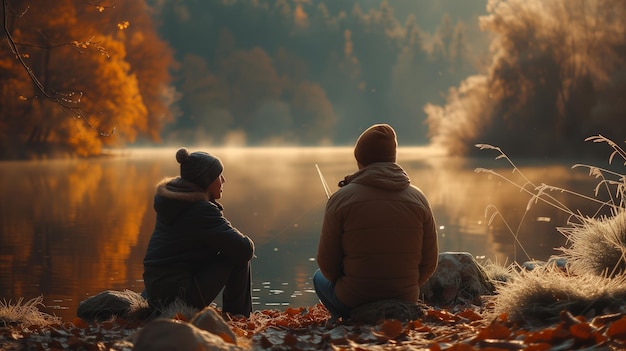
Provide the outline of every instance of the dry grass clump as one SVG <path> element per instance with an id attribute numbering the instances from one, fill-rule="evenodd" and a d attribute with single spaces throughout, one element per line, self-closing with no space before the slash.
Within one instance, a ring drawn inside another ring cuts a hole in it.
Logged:
<path id="1" fill-rule="evenodd" d="M 495 315 L 507 314 L 510 321 L 532 326 L 543 326 L 558 322 L 560 311 L 568 311 L 574 315 L 593 316 L 610 313 L 625 312 L 626 300 L 626 276 L 623 275 L 611 278 L 591 274 L 571 275 L 557 268 L 550 269 L 539 269 L 531 271 L 522 271 L 507 284 L 496 287 L 498 292 L 493 298 Z"/>
<path id="2" fill-rule="evenodd" d="M 577 274 L 588 273 L 611 277 L 623 274 L 626 270 L 626 211 L 622 210 L 612 217 L 592 218 L 585 219 L 583 224 L 573 224 L 568 228 L 559 228 L 560 231 L 566 235 L 571 243 L 569 247 L 562 248 L 563 253 L 569 264 L 572 272 Z"/>
<path id="3" fill-rule="evenodd" d="M 199 311 L 198 309 L 187 304 L 183 301 L 177 298 L 171 303 L 159 310 L 159 317 L 172 319 L 179 317 L 183 317 L 188 320 L 191 320 Z"/>
<path id="4" fill-rule="evenodd" d="M 22 297 L 17 302 L 13 302 L 10 300 L 2 300 L 0 303 L 0 326 L 4 327 L 17 325 L 36 326 L 44 326 L 61 323 L 61 318 L 44 313 L 39 310 L 38 306 L 43 306 L 43 295 L 24 302 Z"/>
<path id="5" fill-rule="evenodd" d="M 490 280 L 496 284 L 502 284 L 507 282 L 513 278 L 515 273 L 514 265 L 501 265 L 497 263 L 490 260 L 486 260 L 485 262 L 481 264 L 484 271 Z"/>
<path id="6" fill-rule="evenodd" d="M 498 151 L 497 159 L 505 159 L 521 177 L 521 181 L 515 181 L 492 170 L 480 169 L 475 170 L 497 176 L 530 196 L 526 211 L 539 200 L 564 212 L 570 219 L 567 227 L 557 228 L 567 239 L 567 247 L 560 248 L 567 265 L 560 268 L 555 265 L 544 265 L 541 269 L 514 271 L 515 275 L 497 286 L 497 295 L 493 297 L 495 314 L 507 314 L 510 320 L 529 325 L 537 324 L 544 325 L 557 322 L 562 311 L 567 311 L 574 315 L 593 316 L 606 313 L 617 312 L 626 313 L 626 247 L 626 174 L 608 169 L 582 164 L 575 165 L 571 168 L 588 168 L 590 176 L 600 179 L 595 190 L 595 196 L 587 196 L 563 188 L 542 184 L 538 185 L 529 180 L 501 149 L 490 145 L 478 144 L 478 148 Z M 598 205 L 598 209 L 594 216 L 585 217 L 578 210 L 568 208 L 565 203 L 550 194 L 557 192 L 589 201 Z M 609 157 L 609 165 L 617 158 L 621 158 L 626 166 L 626 151 L 618 145 L 605 137 L 599 135 L 585 139 L 592 142 L 609 144 L 613 151 Z M 498 210 L 492 207 L 490 222 L 498 216 L 502 218 L 516 240 L 519 234 L 509 225 Z M 608 200 L 599 200 L 598 195 L 601 191 L 608 196 Z M 612 215 L 607 217 L 598 215 L 603 211 L 608 209 Z M 507 277 L 502 271 L 498 276 Z"/>

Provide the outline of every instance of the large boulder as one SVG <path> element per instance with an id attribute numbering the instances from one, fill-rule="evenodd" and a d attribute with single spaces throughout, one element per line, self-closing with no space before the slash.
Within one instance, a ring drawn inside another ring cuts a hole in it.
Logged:
<path id="1" fill-rule="evenodd" d="M 439 254 L 437 269 L 420 290 L 421 299 L 427 304 L 439 307 L 447 307 L 458 304 L 471 303 L 480 305 L 480 296 L 487 295 L 491 295 L 495 293 L 495 287 L 487 274 L 483 268 L 474 258 L 469 252 L 443 252 Z"/>
<path id="2" fill-rule="evenodd" d="M 228 343 L 221 337 L 208 331 L 199 328 L 190 323 L 170 319 L 158 318 L 148 323 L 133 336 L 133 351 L 196 351 L 200 350 L 207 351 L 228 351 L 243 350 L 242 348 L 232 343 Z"/>
<path id="3" fill-rule="evenodd" d="M 190 323 L 198 328 L 219 336 L 226 342 L 229 343 L 236 344 L 236 336 L 225 321 L 219 312 L 215 308 L 208 306 L 194 316 Z"/>

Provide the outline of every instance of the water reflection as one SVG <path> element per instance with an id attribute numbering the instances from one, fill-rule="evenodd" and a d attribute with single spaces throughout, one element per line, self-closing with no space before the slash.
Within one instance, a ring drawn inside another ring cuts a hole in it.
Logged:
<path id="1" fill-rule="evenodd" d="M 179 174 L 174 149 L 161 150 L 136 150 L 124 155 L 108 159 L 34 162 L 1 162 L 0 170 L 0 298 L 16 300 L 21 297 L 28 299 L 43 294 L 48 311 L 67 319 L 74 318 L 78 302 L 106 289 L 142 289 L 142 260 L 155 220 L 152 205 L 154 186 L 161 178 Z M 226 215 L 236 227 L 253 238 L 258 249 L 253 264 L 253 292 L 255 309 L 310 305 L 317 302 L 310 278 L 317 266 L 314 258 L 326 199 L 315 165 L 319 166 L 332 191 L 337 189 L 337 182 L 356 168 L 351 148 L 315 149 L 209 149 L 222 159 L 225 165 L 224 205 Z M 434 210 L 438 224 L 442 251 L 466 251 L 501 263 L 548 258 L 565 240 L 554 227 L 566 225 L 569 216 L 541 203 L 535 204 L 526 212 L 528 196 L 496 177 L 473 172 L 476 167 L 492 168 L 506 166 L 495 161 L 454 159 L 437 156 L 422 148 L 402 148 L 397 156 L 414 183 L 426 193 Z M 521 169 L 529 179 L 591 194 L 596 182 L 583 173 L 570 171 L 569 165 L 529 165 Z M 597 208 L 584 201 L 576 201 L 557 192 L 558 197 L 572 208 L 591 215 Z M 490 204 L 495 205 L 506 221 L 497 216 L 489 226 L 484 210 Z M 510 168 L 496 169 L 513 178 Z M 514 232 L 519 233 L 517 244 L 514 238 Z"/>

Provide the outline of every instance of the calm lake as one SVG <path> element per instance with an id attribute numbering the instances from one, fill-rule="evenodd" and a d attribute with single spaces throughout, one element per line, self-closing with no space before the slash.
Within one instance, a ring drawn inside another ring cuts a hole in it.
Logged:
<path id="1" fill-rule="evenodd" d="M 152 204 L 155 184 L 164 177 L 179 175 L 174 149 L 135 149 L 122 152 L 116 156 L 90 160 L 68 160 L 0 162 L 0 300 L 15 301 L 43 295 L 46 312 L 72 321 L 79 302 L 102 291 L 130 289 L 139 292 L 143 289 L 142 260 L 156 219 Z M 226 179 L 222 201 L 226 216 L 234 226 L 254 240 L 257 250 L 253 264 L 253 299 L 255 309 L 280 309 L 317 304 L 310 277 L 317 267 L 315 257 L 326 198 L 316 167 L 316 163 L 333 192 L 337 189 L 336 183 L 357 168 L 350 148 L 243 148 L 239 149 L 203 148 L 223 159 Z M 490 168 L 511 179 L 520 176 L 503 160 L 493 160 L 497 154 L 487 151 L 485 159 L 464 159 L 444 157 L 427 148 L 399 148 L 398 161 L 406 170 L 415 185 L 423 190 L 431 202 L 439 227 L 440 251 L 468 251 L 479 259 L 505 264 L 533 259 L 544 260 L 557 252 L 553 249 L 566 243 L 555 227 L 567 225 L 568 215 L 540 202 L 526 210 L 530 197 L 497 176 L 474 172 L 475 168 Z M 540 163 L 527 161 L 518 165 L 523 173 L 534 185 L 544 183 L 591 195 L 597 183 L 584 169 L 570 169 L 574 162 Z M 553 192 L 566 206 L 592 216 L 599 206 L 586 200 L 582 201 L 558 192 Z M 495 205 L 502 217 L 497 216 L 489 223 L 490 212 L 485 215 L 488 205 Z M 519 234 L 517 244 L 513 235 L 516 230 Z"/>

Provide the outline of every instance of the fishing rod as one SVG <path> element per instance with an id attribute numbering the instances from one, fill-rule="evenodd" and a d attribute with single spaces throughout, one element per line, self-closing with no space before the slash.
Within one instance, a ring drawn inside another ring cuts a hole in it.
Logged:
<path id="1" fill-rule="evenodd" d="M 318 165 L 319 164 L 315 164 L 319 177 L 325 192 L 327 199 L 329 199 L 332 193 L 321 171 Z"/>
<path id="2" fill-rule="evenodd" d="M 285 226 L 285 227 L 269 237 L 264 243 L 256 246 L 256 248 L 260 248 L 266 245 L 281 235 L 288 230 L 293 228 L 293 224 L 289 224 Z M 328 200 L 332 194 L 332 192 L 325 179 L 321 171 L 321 170 L 317 164 L 315 164 L 317 171 L 326 195 Z M 316 203 L 312 208 L 300 214 L 295 221 L 306 216 L 322 202 L 320 199 L 320 202 Z"/>

